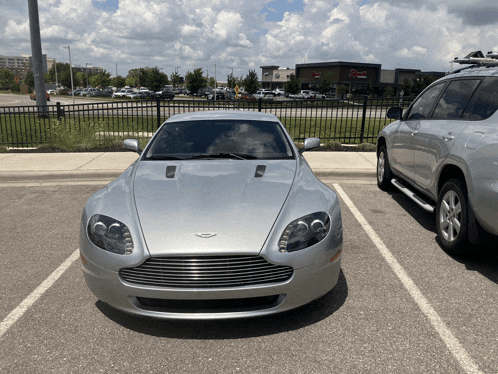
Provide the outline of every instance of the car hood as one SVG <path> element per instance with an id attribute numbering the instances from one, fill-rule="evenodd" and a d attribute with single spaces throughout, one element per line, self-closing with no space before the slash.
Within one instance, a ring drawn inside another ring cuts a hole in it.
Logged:
<path id="1" fill-rule="evenodd" d="M 138 216 L 150 255 L 179 254 L 230 253 L 259 253 L 288 195 L 294 179 L 296 168 L 296 160 L 196 160 L 194 161 L 143 161 L 138 164 L 134 179 L 134 194 Z M 265 169 L 263 175 L 256 170 Z"/>

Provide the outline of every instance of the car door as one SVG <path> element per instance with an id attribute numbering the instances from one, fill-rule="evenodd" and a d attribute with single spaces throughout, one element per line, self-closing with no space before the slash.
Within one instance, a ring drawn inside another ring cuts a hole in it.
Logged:
<path id="1" fill-rule="evenodd" d="M 437 103 L 430 119 L 420 121 L 416 134 L 412 139 L 414 150 L 414 169 L 415 173 L 414 178 L 415 184 L 422 189 L 427 191 L 431 191 L 436 180 L 436 172 L 441 163 L 447 157 L 455 140 L 469 121 L 463 119 L 462 115 L 470 99 L 481 81 L 480 77 L 471 79 L 456 79 L 449 82 Z"/>
<path id="2" fill-rule="evenodd" d="M 400 122 L 398 127 L 394 133 L 391 147 L 389 154 L 391 167 L 408 180 L 412 181 L 415 175 L 415 145 L 414 140 L 417 136 L 421 123 L 430 117 L 435 104 L 441 93 L 446 83 L 442 82 L 429 87 L 413 103 L 404 117 Z"/>

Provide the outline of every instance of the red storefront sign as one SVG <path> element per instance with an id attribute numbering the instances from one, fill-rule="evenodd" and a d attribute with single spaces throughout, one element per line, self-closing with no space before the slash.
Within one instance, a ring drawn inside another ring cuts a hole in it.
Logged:
<path id="1" fill-rule="evenodd" d="M 365 79 L 367 74 L 367 71 L 365 71 L 359 72 L 354 69 L 351 69 L 349 75 L 349 77 L 356 78 L 360 78 Z"/>
<path id="2" fill-rule="evenodd" d="M 321 78 L 321 72 L 318 72 L 318 73 L 314 71 L 313 70 L 312 74 L 311 74 L 313 79 L 317 79 Z"/>

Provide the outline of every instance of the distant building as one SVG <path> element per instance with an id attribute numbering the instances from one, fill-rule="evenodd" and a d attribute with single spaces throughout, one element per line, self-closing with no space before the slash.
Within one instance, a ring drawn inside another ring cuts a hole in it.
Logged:
<path id="1" fill-rule="evenodd" d="M 32 57 L 28 55 L 14 56 L 6 56 L 0 55 L 0 68 L 4 68 L 8 69 L 21 79 L 25 77 L 26 73 L 33 70 Z M 44 73 L 48 72 L 47 61 L 46 54 L 42 54 L 42 62 Z"/>
<path id="2" fill-rule="evenodd" d="M 295 69 L 283 68 L 278 67 L 280 66 L 261 66 L 262 70 L 262 88 L 267 89 L 273 90 L 277 88 L 284 89 L 287 83 L 290 79 L 290 75 L 295 75 Z"/>

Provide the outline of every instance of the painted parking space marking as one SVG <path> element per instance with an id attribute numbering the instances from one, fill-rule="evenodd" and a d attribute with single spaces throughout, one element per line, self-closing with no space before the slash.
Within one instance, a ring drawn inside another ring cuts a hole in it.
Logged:
<path id="1" fill-rule="evenodd" d="M 4 319 L 0 324 L 0 338 L 11 328 L 39 298 L 55 283 L 74 262 L 79 256 L 79 249 L 71 254 L 56 270 L 45 279 L 42 283 L 9 314 Z"/>
<path id="2" fill-rule="evenodd" d="M 339 194 L 354 216 L 360 224 L 388 264 L 407 290 L 429 321 L 463 369 L 468 373 L 477 374 L 482 372 L 463 347 L 458 340 L 448 328 L 432 306 L 403 268 L 395 258 L 353 203 L 342 189 L 339 184 L 333 184 L 334 190 Z"/>

